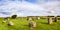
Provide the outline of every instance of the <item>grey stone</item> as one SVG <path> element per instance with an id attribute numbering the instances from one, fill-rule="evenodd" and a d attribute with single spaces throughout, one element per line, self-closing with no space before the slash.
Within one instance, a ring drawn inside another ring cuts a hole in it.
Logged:
<path id="1" fill-rule="evenodd" d="M 33 28 L 34 27 L 36 27 L 36 22 L 33 22 L 33 21 L 29 23 L 29 26 Z"/>
<path id="2" fill-rule="evenodd" d="M 52 18 L 48 18 L 48 24 L 52 24 Z"/>
<path id="3" fill-rule="evenodd" d="M 13 26 L 15 24 L 13 22 L 9 22 L 8 24 L 9 26 Z"/>

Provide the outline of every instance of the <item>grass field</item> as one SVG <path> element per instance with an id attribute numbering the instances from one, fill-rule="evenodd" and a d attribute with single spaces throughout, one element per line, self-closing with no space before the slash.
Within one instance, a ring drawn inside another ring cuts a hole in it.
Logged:
<path id="1" fill-rule="evenodd" d="M 4 23 L 2 23 L 3 18 L 0 18 L 0 30 L 60 30 L 60 20 L 57 21 L 59 22 L 53 22 L 52 24 L 48 24 L 47 21 L 47 19 L 33 20 L 37 23 L 37 27 L 33 29 L 30 29 L 28 25 L 28 23 L 31 21 L 28 21 L 24 18 L 11 19 L 8 20 L 8 22 Z M 9 26 L 7 25 L 9 21 L 11 21 L 14 23 L 14 26 Z"/>

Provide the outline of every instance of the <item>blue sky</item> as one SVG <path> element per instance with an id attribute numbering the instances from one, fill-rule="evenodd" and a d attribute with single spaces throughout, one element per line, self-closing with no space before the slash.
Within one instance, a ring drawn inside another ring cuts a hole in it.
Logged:
<path id="1" fill-rule="evenodd" d="M 52 15 L 57 16 L 55 15 L 60 15 L 59 12 L 60 14 L 60 0 L 0 0 L 0 17 L 6 17 L 11 16 L 15 14 L 17 14 L 19 16 L 43 16 Z"/>

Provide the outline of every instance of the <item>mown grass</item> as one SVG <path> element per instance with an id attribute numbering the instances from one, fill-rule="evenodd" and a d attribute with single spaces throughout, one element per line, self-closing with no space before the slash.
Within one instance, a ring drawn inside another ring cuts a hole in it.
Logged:
<path id="1" fill-rule="evenodd" d="M 32 29 L 29 28 L 28 23 L 31 21 L 27 21 L 26 18 L 21 18 L 13 19 L 9 19 L 6 23 L 2 23 L 3 18 L 0 18 L 0 30 L 60 30 L 60 20 L 57 21 L 59 22 L 53 22 L 52 24 L 48 24 L 47 19 L 33 20 L 37 23 L 37 27 Z M 14 24 L 14 26 L 9 26 L 7 25 L 9 21 L 12 21 Z M 53 19 L 53 21 L 54 21 L 54 20 Z"/>

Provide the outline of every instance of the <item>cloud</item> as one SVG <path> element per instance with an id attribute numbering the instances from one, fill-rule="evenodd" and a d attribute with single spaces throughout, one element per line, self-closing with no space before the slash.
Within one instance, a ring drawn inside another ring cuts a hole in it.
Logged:
<path id="1" fill-rule="evenodd" d="M 59 1 L 50 1 L 50 2 L 46 2 L 41 4 L 32 4 L 32 7 L 31 4 L 29 4 L 29 2 L 26 3 L 25 2 L 23 3 L 24 5 L 22 5 L 24 8 L 21 8 L 27 11 L 25 13 L 27 13 L 28 15 L 40 15 L 40 16 L 43 15 L 44 16 L 46 15 L 47 16 L 47 15 L 60 15 L 59 13 L 60 13 L 60 10 L 59 10 L 60 9 L 60 4 L 59 4 Z M 52 10 L 54 11 L 54 14 L 48 12 Z M 29 11 L 31 11 L 29 12 Z M 30 12 L 32 12 L 30 13 Z M 25 3 L 25 4 L 24 3 Z M 36 6 L 35 5 L 36 5 Z M 59 12 L 59 13 L 58 12 Z"/>
<path id="2" fill-rule="evenodd" d="M 54 1 L 44 2 L 46 1 L 41 2 L 37 1 L 36 3 L 31 3 L 24 0 L 22 1 L 15 0 L 15 1 L 6 0 L 5 2 L 1 2 L 0 5 L 0 12 L 1 16 L 4 15 L 5 16 L 10 16 L 14 14 L 17 14 L 19 16 L 43 16 L 52 15 L 51 13 L 47 13 L 51 10 L 55 11 L 55 13 L 53 15 L 60 15 L 59 12 L 60 14 L 60 9 L 59 11 L 60 7 L 59 1 Z M 40 4 L 39 5 L 39 3 L 40 3 Z M 42 4 L 41 5 L 41 3 L 42 3 Z M 7 15 L 7 14 L 8 14 L 9 15 Z"/>
<path id="3" fill-rule="evenodd" d="M 43 10 L 43 7 L 36 4 L 34 4 L 27 2 L 22 2 L 22 9 L 25 10 L 31 10 L 35 11 L 39 10 Z"/>
<path id="4" fill-rule="evenodd" d="M 23 3 L 19 2 L 15 2 L 7 1 L 8 2 L 4 2 L 2 6 L 0 6 L 0 12 L 1 14 L 5 14 L 7 17 L 7 13 L 9 15 L 17 14 L 19 10 L 20 12 L 19 13 L 21 13 L 21 5 Z"/>

